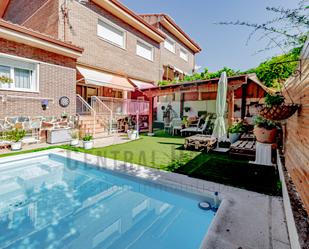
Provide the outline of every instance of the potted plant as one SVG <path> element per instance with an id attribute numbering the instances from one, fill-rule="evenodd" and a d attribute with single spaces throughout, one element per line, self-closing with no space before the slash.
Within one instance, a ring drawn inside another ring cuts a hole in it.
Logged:
<path id="1" fill-rule="evenodd" d="M 187 107 L 189 106 L 185 107 L 184 108 L 185 112 L 189 112 L 191 109 L 191 107 Z"/>
<path id="2" fill-rule="evenodd" d="M 93 136 L 89 134 L 87 134 L 82 138 L 83 142 L 83 148 L 87 150 L 92 149 L 93 147 Z"/>
<path id="3" fill-rule="evenodd" d="M 258 142 L 263 143 L 274 143 L 276 138 L 277 130 L 276 123 L 270 120 L 268 120 L 260 116 L 257 116 L 254 121 L 255 125 L 254 130 L 254 135 L 255 135 Z"/>
<path id="4" fill-rule="evenodd" d="M 21 150 L 22 146 L 22 144 L 21 140 L 25 137 L 26 133 L 26 131 L 21 129 L 16 129 L 9 131 L 7 134 L 8 139 L 11 141 L 11 150 L 14 151 Z"/>
<path id="5" fill-rule="evenodd" d="M 13 83 L 13 80 L 10 78 L 3 75 L 1 76 L 0 77 L 0 83 L 5 84 L 9 84 Z"/>
<path id="6" fill-rule="evenodd" d="M 72 131 L 71 132 L 71 138 L 70 145 L 73 146 L 77 146 L 79 143 L 79 132 L 78 130 L 74 130 Z"/>
<path id="7" fill-rule="evenodd" d="M 246 130 L 246 129 L 245 125 L 241 122 L 235 122 L 235 124 L 234 122 L 230 128 L 229 126 L 229 130 L 228 128 L 230 142 L 233 143 L 235 142 L 240 138 L 241 134 L 245 132 Z"/>

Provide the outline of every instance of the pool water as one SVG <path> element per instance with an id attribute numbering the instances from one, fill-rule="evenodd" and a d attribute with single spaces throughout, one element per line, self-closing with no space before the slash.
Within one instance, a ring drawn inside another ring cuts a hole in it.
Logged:
<path id="1" fill-rule="evenodd" d="M 137 249 L 166 249 L 173 248 L 182 249 L 199 248 L 202 241 L 214 217 L 215 212 L 202 210 L 197 205 L 206 198 L 178 191 L 111 171 L 104 170 L 49 153 L 49 155 L 5 163 L 0 163 L 0 248 L 21 248 L 25 249 L 66 248 L 78 249 L 99 248 L 111 248 L 120 249 L 124 248 Z"/>

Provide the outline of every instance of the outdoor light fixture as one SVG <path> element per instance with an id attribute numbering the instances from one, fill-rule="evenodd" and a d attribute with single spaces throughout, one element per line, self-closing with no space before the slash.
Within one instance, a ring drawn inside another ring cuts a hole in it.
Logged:
<path id="1" fill-rule="evenodd" d="M 48 109 L 48 107 L 49 101 L 47 99 L 45 99 L 41 101 L 42 110 L 46 111 L 44 110 Z"/>

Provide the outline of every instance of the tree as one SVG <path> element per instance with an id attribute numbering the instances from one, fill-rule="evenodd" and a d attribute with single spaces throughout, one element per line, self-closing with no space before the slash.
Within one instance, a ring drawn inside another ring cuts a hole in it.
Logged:
<path id="1" fill-rule="evenodd" d="M 262 40 L 267 39 L 267 44 L 265 48 L 258 51 L 269 50 L 278 47 L 282 49 L 283 53 L 286 53 L 292 49 L 298 47 L 302 47 L 307 37 L 309 28 L 309 20 L 308 13 L 309 5 L 308 0 L 303 0 L 298 3 L 298 7 L 293 9 L 289 9 L 281 7 L 268 7 L 265 9 L 275 15 L 275 17 L 263 23 L 254 23 L 243 21 L 236 21 L 220 22 L 217 24 L 224 25 L 233 25 L 249 27 L 253 29 L 248 38 L 247 43 L 256 35 L 259 35 L 259 39 Z"/>

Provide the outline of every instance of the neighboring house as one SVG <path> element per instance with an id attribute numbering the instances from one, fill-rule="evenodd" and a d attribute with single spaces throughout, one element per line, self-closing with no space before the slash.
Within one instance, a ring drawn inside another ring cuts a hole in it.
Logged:
<path id="1" fill-rule="evenodd" d="M 195 66 L 195 55 L 201 51 L 201 49 L 198 44 L 191 39 L 175 22 L 172 18 L 165 14 L 144 14 L 139 16 L 143 17 L 142 18 L 162 32 L 166 36 L 165 41 L 161 45 L 160 54 L 161 52 L 160 67 L 160 80 L 167 80 L 182 79 L 186 75 L 190 75 L 194 72 Z"/>
<path id="2" fill-rule="evenodd" d="M 76 108 L 75 101 L 76 97 L 75 93 L 76 75 L 76 62 L 78 57 L 81 56 L 83 49 L 23 27 L 0 19 L 0 77 L 9 79 L 10 83 L 0 82 L 0 120 L 6 117 L 19 116 L 59 116 L 64 112 L 71 114 L 75 114 Z M 59 106 L 59 99 L 63 96 L 69 97 L 70 103 L 66 108 Z M 42 101 L 48 101 L 48 106 L 47 110 L 42 110 Z"/>

